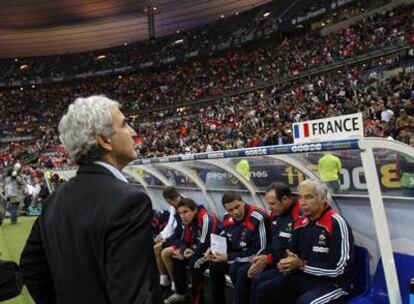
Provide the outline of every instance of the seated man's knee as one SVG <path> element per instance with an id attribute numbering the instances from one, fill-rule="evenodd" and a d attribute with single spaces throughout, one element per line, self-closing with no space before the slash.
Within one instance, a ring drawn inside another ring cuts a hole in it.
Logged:
<path id="1" fill-rule="evenodd" d="M 164 248 L 161 252 L 161 256 L 163 260 L 168 260 L 172 259 L 173 253 L 174 253 L 174 249 L 171 245 L 170 247 Z"/>
<path id="2" fill-rule="evenodd" d="M 162 244 L 158 243 L 156 243 L 153 248 L 154 248 L 154 251 L 155 255 L 160 256 L 162 251 Z"/>

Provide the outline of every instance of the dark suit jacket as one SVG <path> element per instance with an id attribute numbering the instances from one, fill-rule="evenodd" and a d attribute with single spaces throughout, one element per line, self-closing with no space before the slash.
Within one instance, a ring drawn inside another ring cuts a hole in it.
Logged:
<path id="1" fill-rule="evenodd" d="M 159 303 L 157 276 L 151 234 L 151 202 L 147 195 L 141 192 L 135 186 L 116 179 L 106 168 L 92 164 L 80 166 L 76 176 L 61 186 L 46 199 L 42 214 L 35 222 L 21 257 L 21 269 L 24 282 L 36 303 L 73 303 L 103 304 L 107 303 L 130 304 Z"/>

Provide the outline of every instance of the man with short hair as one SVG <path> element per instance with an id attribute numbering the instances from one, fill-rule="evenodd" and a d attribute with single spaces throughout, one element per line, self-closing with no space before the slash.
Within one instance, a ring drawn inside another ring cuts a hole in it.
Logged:
<path id="1" fill-rule="evenodd" d="M 203 303 L 204 272 L 208 267 L 208 262 L 204 254 L 210 246 L 210 235 L 218 233 L 221 228 L 217 217 L 214 213 L 207 211 L 203 205 L 197 205 L 191 198 L 182 198 L 177 206 L 177 211 L 184 226 L 178 245 L 175 249 L 174 254 L 174 259 L 173 268 L 176 281 L 176 289 L 175 293 L 165 300 L 165 303 L 178 303 L 184 301 L 187 288 L 187 271 L 186 267 L 187 265 L 191 278 L 191 304 L 199 304 Z"/>
<path id="2" fill-rule="evenodd" d="M 176 212 L 177 204 L 181 201 L 182 197 L 175 187 L 170 186 L 164 189 L 163 194 L 164 198 L 170 206 L 169 213 L 169 218 L 167 224 L 157 237 L 155 239 L 154 251 L 158 269 L 160 276 L 160 285 L 165 287 L 171 285 L 171 289 L 175 291 L 175 284 L 173 268 L 173 261 L 174 247 L 172 246 L 178 244 L 182 229 L 182 223 L 180 217 Z"/>
<path id="3" fill-rule="evenodd" d="M 352 232 L 345 220 L 327 204 L 327 189 L 325 185 L 316 180 L 308 179 L 298 185 L 298 194 L 301 210 L 304 215 L 295 222 L 292 236 L 290 250 L 286 251 L 287 256 L 278 262 L 277 267 L 283 275 L 277 276 L 277 281 L 273 283 L 271 290 L 265 289 L 257 292 L 257 303 L 263 304 L 270 303 L 298 303 L 302 304 L 319 303 L 332 303 L 345 302 L 354 291 L 354 242 Z"/>
<path id="4" fill-rule="evenodd" d="M 252 264 L 248 273 L 248 277 L 253 279 L 251 287 L 251 303 L 261 303 L 256 300 L 256 295 L 262 293 L 263 289 L 272 290 L 272 280 L 280 274 L 276 267 L 277 263 L 282 259 L 286 257 L 286 251 L 289 247 L 294 223 L 299 218 L 300 212 L 299 202 L 293 200 L 292 194 L 289 186 L 283 183 L 273 182 L 267 189 L 265 195 L 265 199 L 271 210 L 271 240 L 268 245 L 268 248 L 264 254 L 257 256 L 252 259 Z"/>
<path id="5" fill-rule="evenodd" d="M 225 303 L 225 274 L 228 270 L 236 291 L 236 303 L 249 303 L 249 290 L 243 289 L 245 279 L 253 258 L 265 251 L 267 245 L 268 235 L 269 220 L 265 211 L 257 207 L 248 204 L 243 201 L 241 195 L 233 191 L 225 193 L 222 198 L 222 203 L 227 212 L 223 220 L 223 233 L 227 240 L 227 253 L 218 253 L 210 255 L 210 273 L 212 277 L 212 294 L 213 302 L 218 304 Z"/>
<path id="6" fill-rule="evenodd" d="M 148 304 L 159 303 L 158 288 L 155 260 L 152 248 L 151 227 L 151 202 L 148 196 L 127 181 L 121 170 L 137 157 L 134 138 L 136 134 L 120 110 L 120 104 L 103 96 L 93 96 L 86 98 L 78 98 L 69 107 L 59 124 L 60 138 L 67 152 L 79 165 L 79 169 L 75 177 L 59 187 L 45 200 L 42 213 L 35 222 L 22 254 L 20 264 L 23 279 L 35 303 L 95 303 L 106 304 L 115 303 Z"/>

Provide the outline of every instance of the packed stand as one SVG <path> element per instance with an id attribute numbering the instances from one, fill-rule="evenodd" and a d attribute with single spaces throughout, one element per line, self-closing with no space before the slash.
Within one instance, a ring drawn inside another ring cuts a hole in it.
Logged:
<path id="1" fill-rule="evenodd" d="M 292 123 L 296 122 L 360 112 L 364 113 L 365 131 L 366 136 L 386 137 L 395 139 L 408 143 L 410 138 L 414 136 L 414 110 L 412 102 L 414 74 L 402 74 L 390 80 L 361 78 L 359 69 L 350 69 L 340 74 L 336 73 L 324 76 L 315 76 L 296 83 L 220 100 L 211 105 L 190 107 L 182 111 L 163 112 L 154 122 L 142 123 L 138 117 L 134 125 L 138 133 L 138 140 L 142 157 L 149 157 L 249 147 L 292 143 Z"/>
<path id="2" fill-rule="evenodd" d="M 242 95 L 217 100 L 211 103 L 158 112 L 144 118 L 139 115 L 129 116 L 132 125 L 137 131 L 137 142 L 141 157 L 149 157 L 258 146 L 292 143 L 292 123 L 294 122 L 358 112 L 364 112 L 365 136 L 388 137 L 408 143 L 410 138 L 414 136 L 414 110 L 412 106 L 414 74 L 408 73 L 387 79 L 367 77 L 362 69 L 350 68 L 339 73 L 336 71 L 329 74 L 309 77 L 303 80 Z M 42 167 L 66 167 L 71 165 L 66 160 L 66 155 L 59 141 L 56 131 L 56 123 L 37 129 L 38 132 L 31 141 L 2 144 L 2 160 L 4 168 L 16 159 L 24 157 L 34 157 Z"/>
<path id="3" fill-rule="evenodd" d="M 318 31 L 289 39 L 287 38 L 277 44 L 250 51 L 242 50 L 228 52 L 225 56 L 196 61 L 156 73 L 123 76 L 113 79 L 54 85 L 50 87 L 32 88 L 18 88 L 11 90 L 3 90 L 0 94 L 2 109 L 1 120 L 5 122 L 4 128 L 25 124 L 53 123 L 57 121 L 70 101 L 75 97 L 101 93 L 119 100 L 124 106 L 126 112 L 131 113 L 212 97 L 216 97 L 222 94 L 248 88 L 253 88 L 259 84 L 297 74 L 316 67 L 328 65 L 339 60 L 352 57 L 409 40 L 413 21 L 412 12 L 413 6 L 402 6 L 392 11 L 375 16 L 350 27 L 322 37 Z"/>
<path id="4" fill-rule="evenodd" d="M 397 119 L 400 115 L 398 107 L 404 107 L 400 99 L 410 99 L 412 82 L 410 74 L 381 83 L 363 80 L 357 69 L 345 71 L 342 75 L 328 76 L 319 76 L 250 94 L 220 99 L 221 94 L 244 88 L 254 88 L 258 83 L 284 77 L 313 67 L 316 62 L 326 64 L 345 54 L 350 57 L 357 53 L 338 46 L 335 57 L 327 50 L 337 44 L 338 39 L 362 52 L 365 46 L 385 46 L 395 39 L 405 40 L 412 25 L 412 6 L 403 6 L 391 12 L 379 15 L 352 27 L 324 37 L 327 44 L 325 57 L 319 56 L 320 48 L 316 49 L 316 43 L 310 39 L 316 33 L 311 33 L 299 38 L 286 39 L 276 48 L 247 51 L 230 52 L 224 57 L 210 59 L 206 62 L 198 61 L 154 75 L 134 75 L 119 77 L 116 81 L 112 79 L 59 85 L 48 87 L 5 90 L 0 93 L 2 129 L 2 138 L 9 138 L 9 143 L 2 143 L 2 161 L 6 166 L 24 152 L 41 150 L 40 161 L 44 155 L 57 156 L 56 164 L 65 166 L 65 155 L 61 148 L 55 128 L 66 107 L 75 98 L 99 93 L 120 101 L 126 113 L 136 120 L 135 125 L 139 134 L 138 142 L 142 157 L 148 157 L 181 153 L 286 143 L 291 141 L 289 123 L 315 117 L 307 115 L 316 102 L 322 113 L 329 116 L 364 111 L 367 117 L 374 115 L 371 123 L 367 124 L 367 135 L 390 137 L 405 141 L 411 135 L 412 115 L 408 101 L 408 118 Z M 139 125 L 143 121 L 139 111 L 169 106 L 175 107 L 182 101 L 196 101 L 213 95 L 217 100 L 213 105 L 197 106 L 189 109 L 185 107 L 172 118 L 165 110 L 157 121 Z M 391 107 L 394 114 L 389 113 L 381 117 L 382 107 Z M 299 100 L 304 102 L 300 110 L 293 110 Z M 306 66 L 299 68 L 295 65 L 297 61 L 306 62 Z M 377 34 L 371 34 L 372 27 L 377 27 Z M 401 129 L 408 129 L 408 135 L 401 134 Z M 394 33 L 392 37 L 384 38 L 385 33 Z M 360 33 L 361 37 L 353 36 L 354 31 Z M 281 55 L 291 53 L 291 57 Z M 366 90 L 374 90 L 374 94 Z"/>

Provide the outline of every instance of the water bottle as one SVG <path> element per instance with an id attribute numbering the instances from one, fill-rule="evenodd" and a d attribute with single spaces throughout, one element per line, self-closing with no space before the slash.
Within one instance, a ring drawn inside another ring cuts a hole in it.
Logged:
<path id="1" fill-rule="evenodd" d="M 414 278 L 411 278 L 409 286 L 409 304 L 414 304 Z"/>

